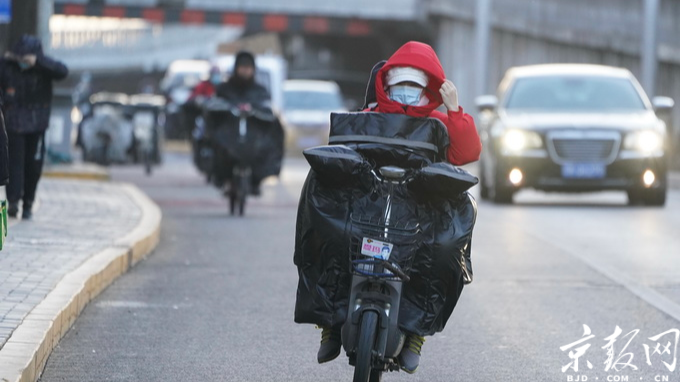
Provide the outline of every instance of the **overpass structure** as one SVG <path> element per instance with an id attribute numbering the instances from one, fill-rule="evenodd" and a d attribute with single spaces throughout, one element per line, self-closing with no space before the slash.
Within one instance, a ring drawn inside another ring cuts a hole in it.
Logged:
<path id="1" fill-rule="evenodd" d="M 680 22 L 680 2 L 675 0 L 370 0 L 319 1 L 308 0 L 54 0 L 55 14 L 138 18 L 168 26 L 180 24 L 190 28 L 199 25 L 226 26 L 245 34 L 272 32 L 279 35 L 283 54 L 288 58 L 291 77 L 315 77 L 336 79 L 353 92 L 361 92 L 371 66 L 377 61 L 388 57 L 399 45 L 409 40 L 419 40 L 432 44 L 438 52 L 447 75 L 459 88 L 462 104 L 470 110 L 475 95 L 493 92 L 506 69 L 516 65 L 556 62 L 596 63 L 627 67 L 640 79 L 642 73 L 641 58 L 643 50 L 644 10 L 646 1 L 658 3 L 658 69 L 654 94 L 670 96 L 680 102 Z M 488 22 L 488 55 L 478 55 L 479 20 Z M 480 20 L 479 6 L 485 3 L 489 6 L 488 20 Z M 675 120 L 680 122 L 680 106 L 675 109 Z M 66 53 L 64 48 L 56 48 L 59 53 Z M 479 63 L 481 56 L 487 62 Z"/>

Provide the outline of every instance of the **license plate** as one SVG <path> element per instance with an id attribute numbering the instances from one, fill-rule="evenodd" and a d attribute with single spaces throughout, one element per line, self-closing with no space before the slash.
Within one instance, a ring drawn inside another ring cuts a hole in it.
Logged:
<path id="1" fill-rule="evenodd" d="M 606 177 L 606 165 L 598 163 L 571 163 L 562 165 L 562 178 L 579 179 L 600 179 Z"/>
<path id="2" fill-rule="evenodd" d="M 367 256 L 371 257 L 378 258 L 385 260 L 389 259 L 393 248 L 393 244 L 369 238 L 364 237 L 362 241 L 361 254 Z"/>

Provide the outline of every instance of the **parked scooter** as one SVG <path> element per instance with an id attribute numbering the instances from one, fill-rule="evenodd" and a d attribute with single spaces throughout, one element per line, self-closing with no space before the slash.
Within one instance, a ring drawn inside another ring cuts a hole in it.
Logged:
<path id="1" fill-rule="evenodd" d="M 165 105 L 165 99 L 161 96 L 150 94 L 138 94 L 130 97 L 129 112 L 132 122 L 134 137 L 134 150 L 133 155 L 135 162 L 143 164 L 147 175 L 151 175 L 153 164 L 157 164 L 161 162 L 162 154 L 163 130 L 159 121 Z"/>
<path id="2" fill-rule="evenodd" d="M 108 165 L 112 163 L 124 163 L 128 161 L 133 142 L 132 123 L 127 119 L 128 95 L 120 93 L 96 93 L 89 98 L 92 106 L 92 116 L 83 121 L 81 130 L 82 136 L 80 140 L 83 150 L 83 156 L 85 161 L 93 162 L 104 165 Z"/>

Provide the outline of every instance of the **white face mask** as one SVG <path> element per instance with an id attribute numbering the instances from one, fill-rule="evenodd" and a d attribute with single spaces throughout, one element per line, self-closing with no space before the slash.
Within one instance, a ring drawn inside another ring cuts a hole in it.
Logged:
<path id="1" fill-rule="evenodd" d="M 414 106 L 419 104 L 423 90 L 422 88 L 408 85 L 394 85 L 389 88 L 389 98 L 394 101 L 405 105 L 409 105 Z"/>

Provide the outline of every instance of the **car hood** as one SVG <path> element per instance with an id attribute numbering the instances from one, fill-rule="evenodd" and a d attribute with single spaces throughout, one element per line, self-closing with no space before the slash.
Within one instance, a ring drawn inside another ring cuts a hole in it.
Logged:
<path id="1" fill-rule="evenodd" d="M 650 111 L 636 113 L 507 113 L 509 112 L 501 113 L 500 117 L 506 127 L 528 128 L 537 130 L 557 128 L 609 128 L 619 130 L 631 130 L 643 128 L 658 127 L 659 121 L 654 112 Z"/>
<path id="2" fill-rule="evenodd" d="M 332 112 L 336 112 L 336 110 L 290 110 L 288 111 L 284 111 L 283 117 L 286 123 L 296 125 L 313 125 L 330 124 L 330 115 Z"/>

